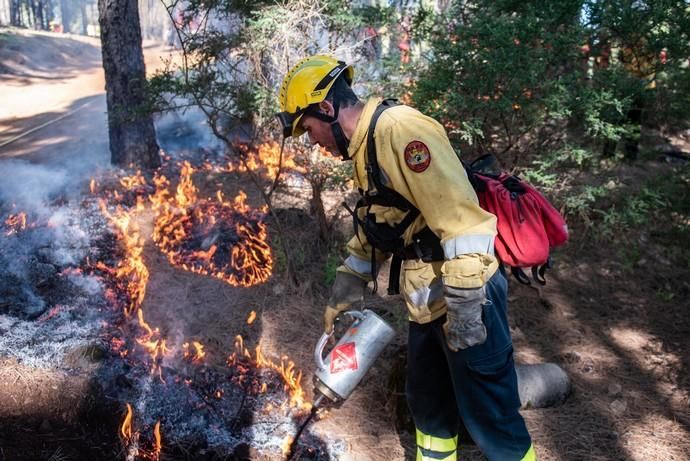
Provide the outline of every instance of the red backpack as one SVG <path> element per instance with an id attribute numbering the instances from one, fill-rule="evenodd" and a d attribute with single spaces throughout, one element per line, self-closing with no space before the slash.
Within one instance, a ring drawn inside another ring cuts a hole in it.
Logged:
<path id="1" fill-rule="evenodd" d="M 486 154 L 469 165 L 463 164 L 483 208 L 497 216 L 498 235 L 495 240 L 495 253 L 502 263 L 511 267 L 513 275 L 522 283 L 531 284 L 530 279 L 522 268 L 531 267 L 533 279 L 540 284 L 545 284 L 544 272 L 550 265 L 549 249 L 564 244 L 568 237 L 567 226 L 562 216 L 537 190 L 517 177 L 501 171 L 494 155 Z M 405 247 L 402 234 L 420 213 L 406 198 L 383 183 L 373 135 L 377 121 L 382 112 L 398 103 L 389 99 L 383 101 L 376 109 L 369 124 L 367 139 L 367 177 L 370 185 L 367 191 L 360 190 L 361 197 L 354 211 L 343 202 L 344 206 L 352 216 L 355 236 L 361 229 L 373 247 L 385 253 L 393 253 L 389 276 L 388 294 L 398 294 L 402 259 L 443 260 L 444 254 L 439 238 L 427 227 L 413 236 L 414 244 Z M 409 212 L 402 221 L 394 226 L 379 222 L 369 211 L 372 204 L 393 207 Z M 371 270 L 374 280 L 374 292 L 377 287 L 376 280 L 377 266 L 375 252 L 371 252 Z M 365 218 L 360 218 L 356 211 L 363 208 L 367 210 Z"/>
<path id="2" fill-rule="evenodd" d="M 550 265 L 550 249 L 564 244 L 568 238 L 567 224 L 562 216 L 545 197 L 532 186 L 514 175 L 501 171 L 497 166 L 496 158 L 491 153 L 481 157 L 465 168 L 478 196 L 481 207 L 497 216 L 497 228 L 498 234 L 495 241 L 496 256 L 505 264 L 511 267 L 513 273 L 520 282 L 530 285 L 530 279 L 522 268 L 531 267 L 533 279 L 543 285 L 545 281 L 544 275 L 546 270 Z"/>

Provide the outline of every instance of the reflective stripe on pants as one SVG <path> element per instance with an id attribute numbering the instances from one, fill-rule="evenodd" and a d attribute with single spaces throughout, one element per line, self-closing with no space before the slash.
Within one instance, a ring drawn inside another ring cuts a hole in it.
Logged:
<path id="1" fill-rule="evenodd" d="M 529 449 L 525 455 L 521 460 L 522 461 L 537 461 L 537 459 L 535 451 L 533 446 L 531 445 Z"/>
<path id="2" fill-rule="evenodd" d="M 450 438 L 441 438 L 426 434 L 417 429 L 416 434 L 417 452 L 416 461 L 457 461 L 457 436 Z"/>

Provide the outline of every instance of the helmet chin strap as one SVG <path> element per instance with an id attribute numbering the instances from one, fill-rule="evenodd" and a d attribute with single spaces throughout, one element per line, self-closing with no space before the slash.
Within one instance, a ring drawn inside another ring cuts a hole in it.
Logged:
<path id="1" fill-rule="evenodd" d="M 320 120 L 330 124 L 333 136 L 336 143 L 336 146 L 343 160 L 349 160 L 348 147 L 349 149 L 349 140 L 345 135 L 341 125 L 338 120 L 339 108 L 339 104 L 333 104 L 334 110 L 334 115 L 330 116 L 316 110 L 308 111 L 308 114 Z"/>
<path id="2" fill-rule="evenodd" d="M 339 122 L 337 120 L 331 123 L 331 127 L 334 138 L 339 152 L 343 160 L 349 160 L 349 156 L 348 152 L 349 146 L 349 141 L 346 137 Z"/>

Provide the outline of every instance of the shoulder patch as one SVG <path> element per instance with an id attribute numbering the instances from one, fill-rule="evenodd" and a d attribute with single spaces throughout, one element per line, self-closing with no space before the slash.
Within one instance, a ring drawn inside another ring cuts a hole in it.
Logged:
<path id="1" fill-rule="evenodd" d="M 418 173 L 426 170 L 430 164 L 431 160 L 431 155 L 427 146 L 422 141 L 411 141 L 406 147 L 404 153 L 406 164 L 411 170 Z"/>

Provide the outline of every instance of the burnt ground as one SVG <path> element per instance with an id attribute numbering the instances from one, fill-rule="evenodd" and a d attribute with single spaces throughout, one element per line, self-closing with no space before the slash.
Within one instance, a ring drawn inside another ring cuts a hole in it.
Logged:
<path id="1" fill-rule="evenodd" d="M 555 362 L 567 371 L 573 382 L 573 394 L 557 408 L 523 410 L 540 460 L 690 460 L 690 317 L 687 313 L 690 275 L 686 243 L 665 232 L 664 219 L 645 226 L 621 230 L 620 241 L 601 238 L 583 226 L 574 225 L 570 244 L 556 253 L 556 262 L 546 287 L 539 290 L 511 283 L 510 316 L 518 363 Z M 144 247 L 144 260 L 151 274 L 143 307 L 148 322 L 170 337 L 193 339 L 206 344 L 208 366 L 223 364 L 238 333 L 250 344 L 260 343 L 267 356 L 287 355 L 304 371 L 303 386 L 310 392 L 313 348 L 320 334 L 322 309 L 328 293 L 326 279 L 327 253 L 334 251 L 314 238 L 315 226 L 301 191 L 290 190 L 276 202 L 290 204 L 280 214 L 290 223 L 289 239 L 298 258 L 302 284 L 296 288 L 283 280 L 278 269 L 267 283 L 248 289 L 239 289 L 212 278 L 175 269 L 149 240 Z M 96 377 L 108 362 L 90 352 L 77 349 L 61 368 L 37 367 L 18 362 L 19 351 L 4 351 L 0 366 L 0 460 L 69 459 L 125 459 L 117 432 L 125 406 L 97 384 Z M 353 396 L 339 409 L 330 412 L 312 426 L 313 436 L 337 448 L 330 459 L 376 461 L 413 459 L 414 445 L 401 389 L 404 363 L 405 313 L 399 297 L 371 296 L 366 302 L 384 311 L 399 333 Z M 102 136 L 62 138 L 69 128 L 56 122 L 15 144 L 0 148 L 0 158 L 22 158 L 47 164 L 46 145 L 58 156 L 86 155 L 79 143 L 94 141 L 93 149 L 102 148 Z M 627 176 L 649 178 L 678 174 L 678 167 L 652 159 L 624 171 Z M 215 453 L 166 443 L 165 426 L 162 459 L 214 459 Z M 484 459 L 470 444 L 462 447 L 461 459 Z M 28 92 L 52 84 L 33 79 L 23 89 Z M 263 459 L 249 448 L 239 459 Z M 36 115 L 22 114 L 28 125 L 44 111 L 39 107 Z M 256 321 L 248 326 L 246 319 L 251 311 L 258 313 Z M 0 55 L 7 63 L 8 51 L 0 40 Z M 200 183 L 219 179 L 198 177 Z M 79 126 L 78 119 L 71 119 L 70 126 Z M 327 203 L 339 203 L 334 194 Z"/>

